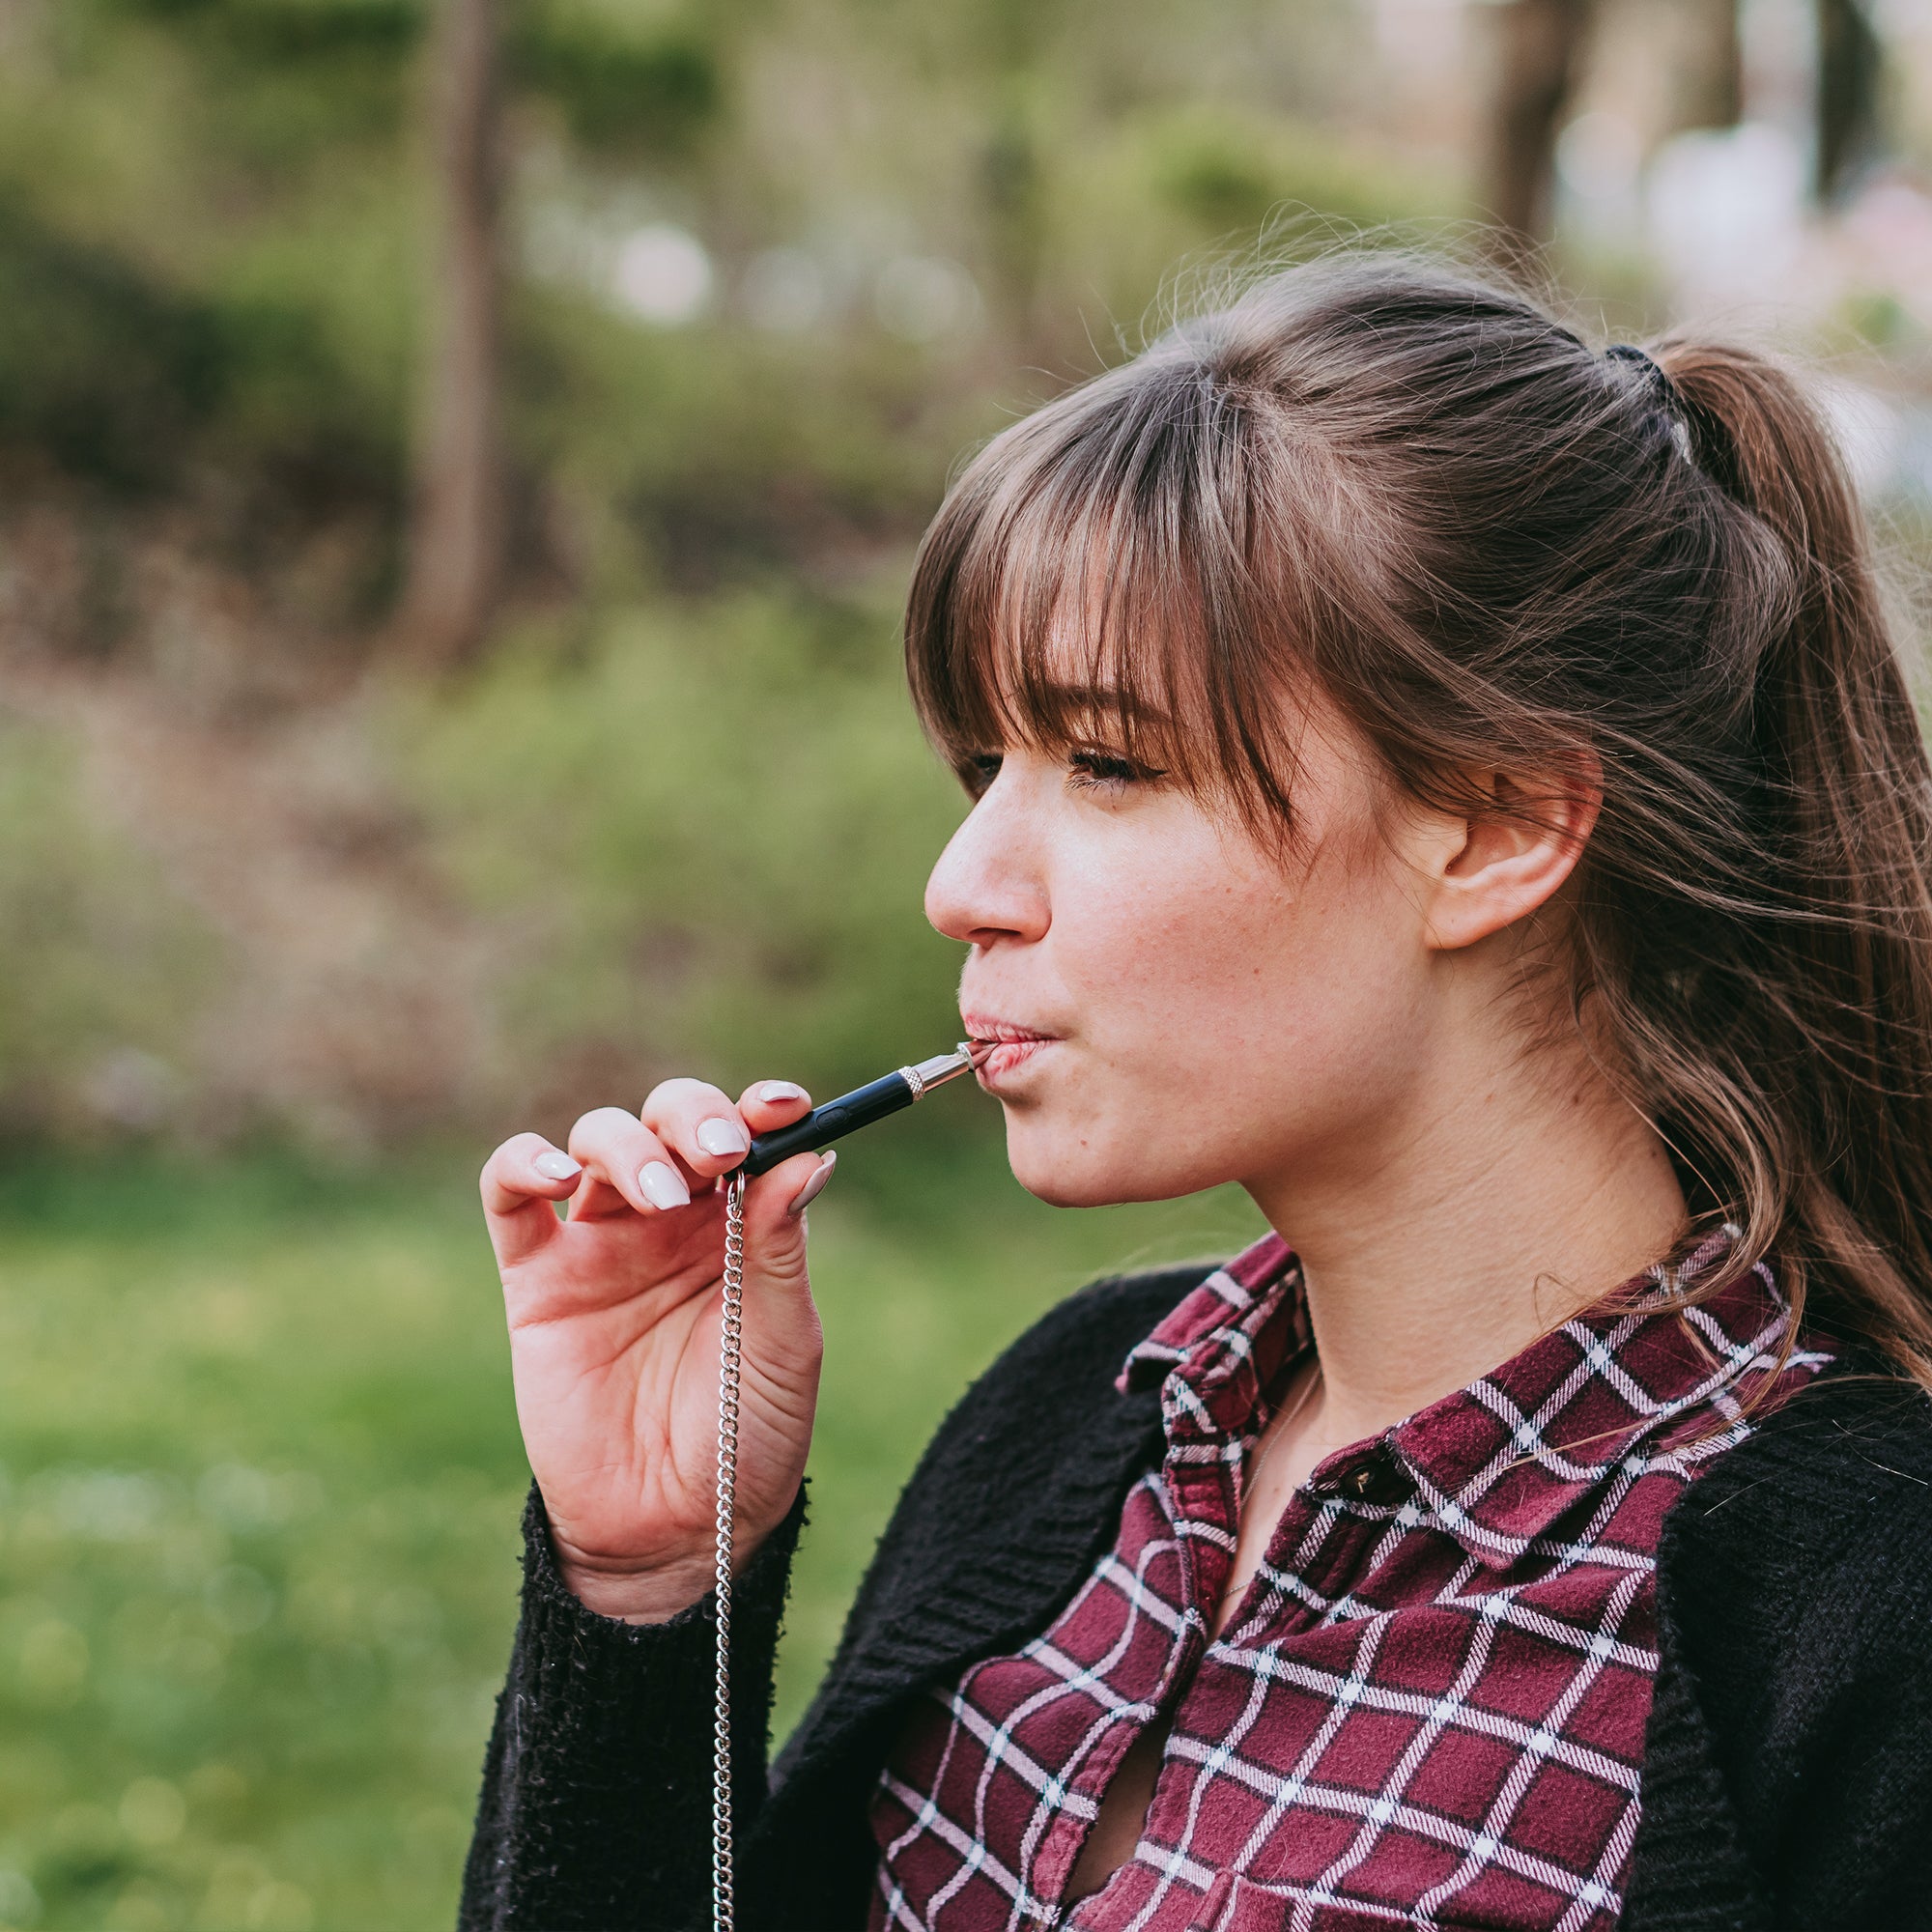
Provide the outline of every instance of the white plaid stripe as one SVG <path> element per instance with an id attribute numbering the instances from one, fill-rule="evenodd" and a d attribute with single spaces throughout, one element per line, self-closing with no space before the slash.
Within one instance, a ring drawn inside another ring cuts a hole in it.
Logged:
<path id="1" fill-rule="evenodd" d="M 1413 1490 L 1397 1503 L 1299 1492 L 1233 1621 L 1210 1639 L 1200 1579 L 1225 1575 L 1245 1462 L 1266 1419 L 1257 1351 L 1307 1345 L 1293 1258 L 1266 1243 L 1212 1274 L 1129 1358 L 1122 1379 L 1160 1373 L 1167 1454 L 1127 1498 L 1121 1537 L 1052 1627 L 1014 1657 L 978 1664 L 915 1720 L 874 1801 L 883 1855 L 873 1923 L 933 1932 L 1055 1926 L 1101 1932 L 1183 1932 L 1223 1869 L 1263 1886 L 1291 1925 L 1311 1932 L 1323 1907 L 1429 1926 L 1445 1911 L 1533 1932 L 1606 1932 L 1615 1922 L 1639 1808 L 1641 1711 L 1610 1748 L 1591 1741 L 1605 1699 L 1646 1702 L 1658 1661 L 1651 1636 L 1655 1529 L 1670 1494 L 1748 1431 L 1744 1393 L 1774 1369 L 1788 1321 L 1769 1272 L 1690 1316 L 1703 1358 L 1657 1347 L 1675 1279 L 1656 1270 L 1659 1300 L 1574 1322 L 1383 1439 Z M 1160 1711 L 1173 1714 L 1155 1804 L 1135 1855 L 1105 1889 L 1067 1909 L 1059 1894 L 1120 1752 Z M 1828 1354 L 1794 1350 L 1782 1373 L 1794 1385 L 1830 1362 Z M 1385 1737 L 1401 1741 L 1368 1782 L 1351 1752 L 1383 1750 Z M 1444 1681 L 1425 1690 L 1401 1680 L 1421 1656 Z M 1554 1775 L 1596 1796 L 1566 1802 L 1545 1788 Z M 1319 1865 L 1294 1866 L 1295 1849 L 1334 1839 Z M 1723 1249 L 1718 1236 L 1685 1265 L 1689 1277 Z M 1220 1820 L 1244 1819 L 1234 1841 Z"/>
<path id="2" fill-rule="evenodd" d="M 1046 1701 L 1071 1690 L 1086 1692 L 1097 1705 L 1095 1721 L 1078 1756 L 1083 1757 L 1101 1730 L 1124 1716 L 1137 1716 L 1143 1725 L 1154 1716 L 1153 1705 L 1120 1699 L 1108 1687 L 1106 1672 L 1133 1634 L 1135 1621 L 1144 1615 L 1178 1636 L 1192 1613 L 1180 1613 L 1145 1589 L 1146 1564 L 1177 1545 L 1151 1539 L 1131 1572 L 1110 1552 L 1082 1589 L 1080 1601 L 1101 1587 L 1122 1591 L 1129 1612 L 1117 1647 L 1094 1664 L 1083 1665 L 1060 1652 L 1047 1636 L 1034 1641 L 1024 1654 L 1046 1666 L 1053 1678 L 1000 1724 L 990 1723 L 971 1702 L 972 1671 L 942 1699 L 953 1725 L 948 1747 L 961 1733 L 975 1739 L 985 1756 L 979 1778 L 973 1833 L 958 1833 L 967 1849 L 958 1874 L 928 1903 L 928 1914 L 936 1913 L 985 1861 L 975 1854 L 985 1836 L 984 1796 L 995 1775 L 1017 1776 L 1040 1799 L 1022 1843 L 1026 1855 L 1036 1850 L 1038 1836 L 1052 1818 L 1064 1812 L 1092 1821 L 1097 1802 L 1066 1787 L 1064 1781 L 1014 1743 L 1013 1730 Z M 1030 1897 L 1018 1878 L 1005 1866 L 991 1865 L 987 1873 L 1015 1905 L 1009 1925 L 1046 1910 L 1044 1902 Z M 919 1818 L 885 1853 L 886 1863 L 935 1817 L 929 1796 L 918 1804 Z"/>

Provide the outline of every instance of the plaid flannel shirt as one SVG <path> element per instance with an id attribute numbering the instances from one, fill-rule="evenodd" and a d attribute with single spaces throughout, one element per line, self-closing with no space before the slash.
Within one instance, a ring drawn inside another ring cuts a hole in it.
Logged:
<path id="1" fill-rule="evenodd" d="M 1126 1359 L 1122 1386 L 1161 1384 L 1166 1454 L 1127 1494 L 1117 1539 L 1051 1628 L 1017 1653 L 979 1662 L 915 1709 L 871 1801 L 881 1856 L 871 1926 L 964 1932 L 1052 1926 L 1112 1932 L 1346 1932 L 1403 1925 L 1605 1932 L 1616 1923 L 1638 1812 L 1644 1735 L 1656 1669 L 1655 1554 L 1664 1512 L 1701 1464 L 1745 1437 L 1752 1395 L 1782 1396 L 1831 1360 L 1804 1347 L 1776 1368 L 1788 1314 L 1765 1267 L 1685 1315 L 1671 1308 L 1662 1271 L 1543 1338 L 1490 1375 L 1322 1463 L 1286 1506 L 1259 1572 L 1221 1635 L 1210 1636 L 1235 1548 L 1243 1479 L 1285 1358 L 1311 1347 L 1297 1266 L 1274 1236 L 1208 1277 Z M 1108 1783 L 1129 1745 L 1158 1717 L 1172 1719 L 1139 1846 L 1102 1889 L 1074 1903 L 1064 1892 Z M 1709 1266 L 1730 1236 L 1717 1234 L 1682 1264 L 1681 1279 Z"/>

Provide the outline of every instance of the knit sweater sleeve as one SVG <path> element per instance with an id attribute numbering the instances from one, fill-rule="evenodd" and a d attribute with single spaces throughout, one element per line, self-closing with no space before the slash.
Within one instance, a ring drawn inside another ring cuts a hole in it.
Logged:
<path id="1" fill-rule="evenodd" d="M 522 1613 L 488 1750 L 478 1818 L 464 1876 L 458 1932 L 666 1932 L 701 1923 L 708 1910 L 715 1621 L 712 1594 L 663 1625 L 633 1626 L 590 1612 L 570 1591 L 557 1571 L 541 1496 L 533 1485 L 526 1511 Z M 789 1514 L 737 1577 L 733 1592 L 733 1789 L 736 1831 L 747 1835 L 764 1799 L 775 1648 L 806 1496 L 802 1489 Z"/>
<path id="2" fill-rule="evenodd" d="M 1646 1761 L 1643 1813 L 1625 1924 L 1635 1932 L 1712 1926 L 1846 1932 L 1932 1924 L 1932 1411 L 1917 1393 L 1870 1396 L 1856 1390 L 1803 1399 L 1689 1492 L 1667 1526 L 1659 1577 L 1662 1652 Z"/>

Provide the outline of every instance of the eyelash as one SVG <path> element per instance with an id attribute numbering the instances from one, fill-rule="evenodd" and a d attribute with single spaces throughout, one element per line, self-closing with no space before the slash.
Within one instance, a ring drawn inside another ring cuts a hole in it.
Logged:
<path id="1" fill-rule="evenodd" d="M 976 801 L 987 791 L 998 775 L 1003 762 L 1001 753 L 977 754 L 966 758 L 960 768 L 961 781 L 969 794 Z"/>
<path id="2" fill-rule="evenodd" d="M 1119 754 L 1091 749 L 1075 749 L 1069 753 L 1067 761 L 1071 770 L 1070 783 L 1079 789 L 1102 789 L 1109 786 L 1150 782 L 1163 776 L 1162 772 L 1136 763 Z"/>
<path id="3" fill-rule="evenodd" d="M 1083 790 L 1103 790 L 1109 787 L 1155 781 L 1166 774 L 1157 769 L 1141 765 L 1119 754 L 1087 748 L 1076 748 L 1067 753 L 1069 786 Z M 968 792 L 976 799 L 983 795 L 997 777 L 1004 761 L 1000 753 L 982 753 L 966 758 L 960 772 Z"/>

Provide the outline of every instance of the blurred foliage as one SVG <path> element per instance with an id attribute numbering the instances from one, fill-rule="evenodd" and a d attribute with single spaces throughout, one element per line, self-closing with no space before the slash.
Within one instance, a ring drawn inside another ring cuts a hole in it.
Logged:
<path id="1" fill-rule="evenodd" d="M 526 459 L 541 464 L 548 482 L 549 540 L 599 604 L 631 600 L 660 588 L 687 594 L 804 574 L 838 578 L 841 559 L 908 538 L 908 507 L 935 503 L 951 455 L 981 423 L 955 393 L 930 388 L 921 359 L 900 343 L 811 343 L 740 328 L 663 335 L 642 355 L 634 324 L 549 286 L 523 291 L 517 306 L 518 429 Z"/>
<path id="2" fill-rule="evenodd" d="M 1386 160 L 1334 133 L 1323 134 L 1278 119 L 1193 104 L 1153 116 L 1144 129 L 1151 195 L 1208 232 L 1234 239 L 1262 234 L 1285 213 L 1306 212 L 1318 216 L 1310 235 L 1370 228 L 1415 210 L 1415 185 Z"/>
<path id="3" fill-rule="evenodd" d="M 118 484 L 158 480 L 185 436 L 205 421 L 221 397 L 224 356 L 213 312 L 157 287 L 110 250 L 61 234 L 16 207 L 0 206 L 0 436 L 14 447 L 40 448 L 59 466 Z"/>
<path id="4" fill-rule="evenodd" d="M 520 1063 L 547 1069 L 539 1094 L 554 1101 L 590 1081 L 615 1093 L 683 1061 L 738 1082 L 781 1071 L 826 1090 L 874 1076 L 879 1061 L 941 1051 L 957 1030 L 952 988 L 960 950 L 927 928 L 919 911 L 924 872 L 964 810 L 963 797 L 906 724 L 890 612 L 834 600 L 743 596 L 701 611 L 639 611 L 504 652 L 469 686 L 399 714 L 393 742 L 399 775 L 423 817 L 441 875 L 510 940 L 498 987 L 502 1029 Z"/>
<path id="5" fill-rule="evenodd" d="M 696 20 L 637 18 L 635 9 L 594 4 L 594 0 L 549 0 L 547 4 L 518 11 L 511 16 L 507 64 L 512 82 L 546 97 L 559 107 L 570 134 L 588 155 L 638 161 L 689 156 L 724 108 L 724 79 L 719 52 Z"/>
<path id="6" fill-rule="evenodd" d="M 1250 231 L 1270 210 L 1304 206 L 1353 222 L 1437 211 L 1440 189 L 1351 156 L 1347 139 L 1281 110 L 1347 79 L 1363 30 L 1342 0 L 1308 0 L 1286 14 L 1256 0 L 1215 0 L 1179 23 L 1152 0 L 1119 8 L 981 0 L 940 16 L 906 0 L 828 9 L 789 0 L 701 8 L 645 0 L 529 0 L 506 12 L 513 159 L 511 411 L 524 475 L 521 567 L 585 581 L 567 530 L 586 490 L 650 577 L 688 586 L 821 555 L 826 534 L 904 543 L 924 518 L 961 439 L 992 426 L 988 376 L 1028 362 L 1061 372 L 1092 361 L 1091 336 L 1134 324 L 1175 258 Z M 429 0 L 9 0 L 0 108 L 0 459 L 36 450 L 80 479 L 150 485 L 210 502 L 210 484 L 273 488 L 318 518 L 357 499 L 395 520 L 406 464 L 425 230 L 421 129 Z M 539 236 L 572 224 L 612 245 L 641 220 L 682 222 L 709 251 L 717 281 L 705 326 L 682 334 L 642 327 L 611 298 L 608 245 L 526 274 Z M 878 277 L 905 258 L 960 263 L 983 299 L 896 337 L 871 299 Z M 791 248 L 819 293 L 792 321 L 761 326 L 753 288 L 761 250 Z"/>
<path id="7" fill-rule="evenodd" d="M 71 748 L 58 733 L 13 724 L 0 728 L 0 1123 L 84 1132 L 107 1121 L 121 1129 L 154 1127 L 149 1094 L 201 1018 L 214 955 L 214 938 L 129 840 L 107 831 L 99 814 L 85 809 Z"/>
<path id="8" fill-rule="evenodd" d="M 508 1536 L 524 1479 L 500 1404 L 501 1324 L 469 1319 L 474 1236 L 446 1197 L 418 1211 L 363 1180 L 355 1192 L 265 1166 L 216 1177 L 120 1163 L 110 1172 L 14 1171 L 0 1232 L 5 1260 L 5 1570 L 0 1623 L 0 1924 L 52 1928 L 399 1926 L 446 1922 L 514 1566 Z"/>

